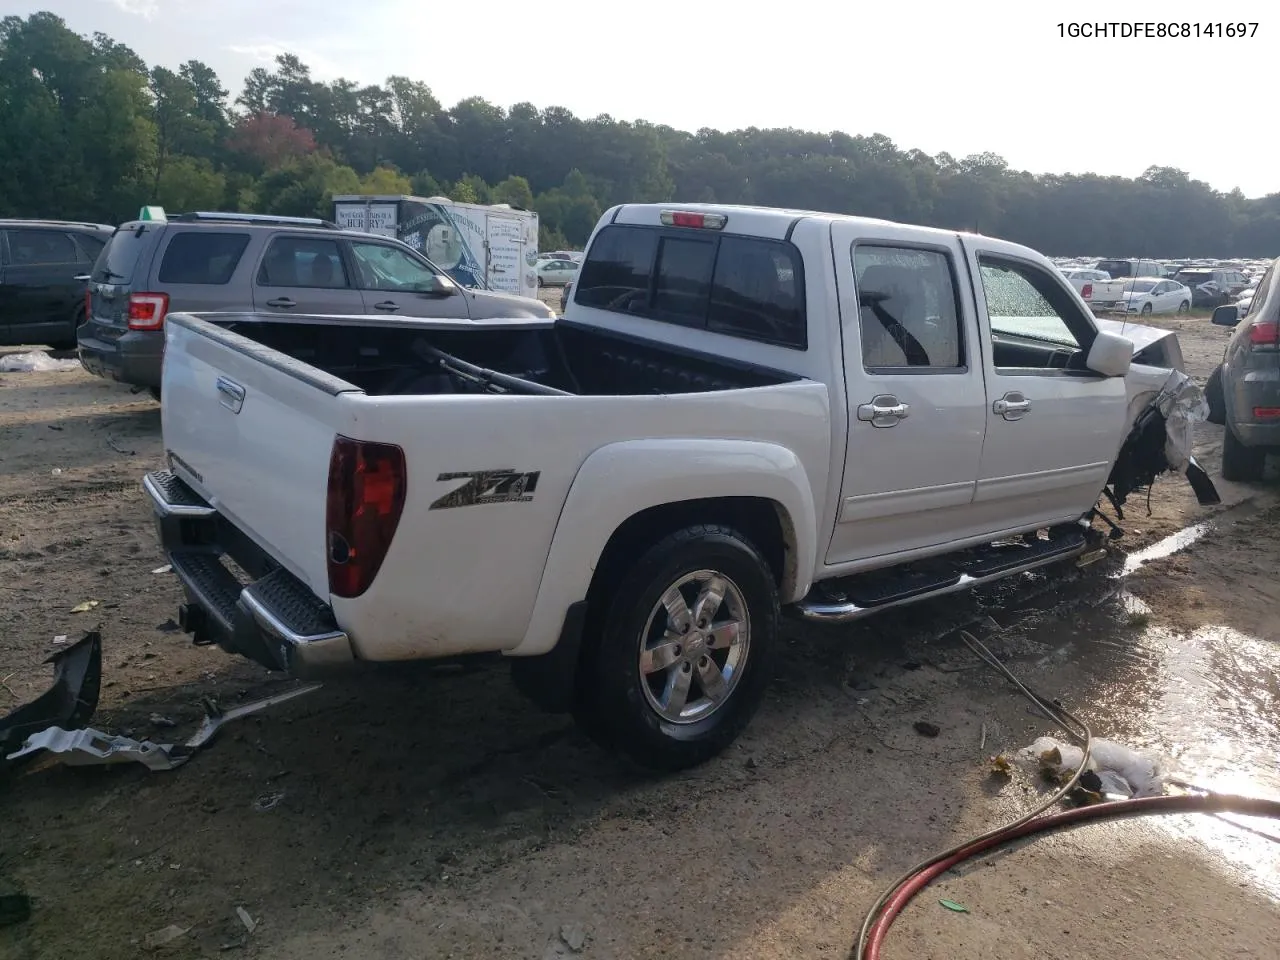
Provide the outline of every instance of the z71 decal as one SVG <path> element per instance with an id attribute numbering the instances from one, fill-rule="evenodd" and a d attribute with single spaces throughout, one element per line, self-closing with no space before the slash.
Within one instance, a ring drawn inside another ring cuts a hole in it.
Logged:
<path id="1" fill-rule="evenodd" d="M 531 501 L 541 471 L 522 472 L 507 469 L 481 471 L 441 473 L 437 478 L 438 482 L 467 479 L 467 483 L 434 501 L 429 509 L 434 510 L 497 503 Z"/>

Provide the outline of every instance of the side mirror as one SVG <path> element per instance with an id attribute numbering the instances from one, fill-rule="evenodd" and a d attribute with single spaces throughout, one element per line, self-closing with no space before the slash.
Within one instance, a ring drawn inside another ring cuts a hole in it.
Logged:
<path id="1" fill-rule="evenodd" d="M 1215 308 L 1210 321 L 1214 325 L 1233 327 L 1238 324 L 1240 317 L 1240 311 L 1238 306 L 1234 304 L 1229 304 Z"/>
<path id="2" fill-rule="evenodd" d="M 458 287 L 451 279 L 439 275 L 435 275 L 429 284 L 422 292 L 432 295 L 439 296 L 450 296 L 458 293 Z"/>
<path id="3" fill-rule="evenodd" d="M 1089 370 L 1110 377 L 1123 377 L 1128 373 L 1131 365 L 1134 349 L 1133 342 L 1119 335 L 1105 331 L 1099 331 L 1096 336 L 1087 356 L 1086 365 Z"/>

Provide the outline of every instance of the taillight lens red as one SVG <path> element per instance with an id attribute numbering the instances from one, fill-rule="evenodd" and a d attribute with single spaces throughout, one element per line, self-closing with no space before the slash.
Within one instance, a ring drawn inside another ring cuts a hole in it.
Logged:
<path id="1" fill-rule="evenodd" d="M 1249 339 L 1252 346 L 1257 347 L 1268 347 L 1275 348 L 1280 340 L 1280 326 L 1276 322 L 1264 321 L 1256 321 L 1249 327 Z"/>
<path id="2" fill-rule="evenodd" d="M 92 296 L 91 289 L 86 285 L 84 296 L 84 317 L 82 322 L 87 322 L 92 316 Z"/>
<path id="3" fill-rule="evenodd" d="M 1092 283 L 1085 283 L 1082 288 L 1082 298 L 1087 301 L 1092 298 Z"/>
<path id="4" fill-rule="evenodd" d="M 162 327 L 169 303 L 169 296 L 165 293 L 134 293 L 129 296 L 127 316 L 128 328 L 135 330 L 157 330 Z"/>
<path id="5" fill-rule="evenodd" d="M 389 549 L 402 513 L 407 489 L 407 474 L 403 450 L 397 445 L 360 441 L 337 435 L 332 448 L 328 479 L 326 522 L 329 584 L 332 595 L 347 598 L 361 596 L 372 583 Z"/>

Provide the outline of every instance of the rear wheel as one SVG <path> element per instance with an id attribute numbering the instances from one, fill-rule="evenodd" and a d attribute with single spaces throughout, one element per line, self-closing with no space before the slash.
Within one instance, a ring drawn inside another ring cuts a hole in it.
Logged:
<path id="1" fill-rule="evenodd" d="M 1184 300 L 1180 304 L 1177 312 L 1180 314 L 1188 314 L 1190 310 L 1190 303 Z"/>
<path id="2" fill-rule="evenodd" d="M 537 277 L 537 285 L 540 289 L 545 286 L 545 280 L 541 277 Z"/>
<path id="3" fill-rule="evenodd" d="M 77 333 L 79 328 L 85 321 L 85 312 L 82 305 L 74 312 L 68 337 L 50 344 L 53 349 L 59 351 L 72 351 L 78 348 Z"/>
<path id="4" fill-rule="evenodd" d="M 1152 304 L 1148 302 L 1149 303 L 1144 304 L 1141 310 L 1143 316 L 1150 315 L 1153 311 Z"/>
<path id="5" fill-rule="evenodd" d="M 1265 462 L 1265 449 L 1245 446 L 1236 438 L 1229 424 L 1224 434 L 1223 445 L 1222 470 L 1224 478 L 1231 481 L 1256 481 L 1262 478 Z"/>
<path id="6" fill-rule="evenodd" d="M 1209 375 L 1204 392 L 1209 407 L 1208 422 L 1220 425 L 1225 424 L 1225 405 L 1222 380 L 1223 376 L 1223 368 L 1221 364 Z"/>
<path id="7" fill-rule="evenodd" d="M 580 673 L 575 716 L 586 731 L 602 744 L 619 749 L 644 766 L 661 770 L 679 770 L 702 763 L 722 751 L 736 738 L 758 708 L 770 676 L 770 661 L 777 630 L 779 599 L 771 570 L 754 546 L 732 528 L 711 525 L 689 527 L 668 536 L 641 555 L 604 603 L 600 641 L 586 650 Z"/>

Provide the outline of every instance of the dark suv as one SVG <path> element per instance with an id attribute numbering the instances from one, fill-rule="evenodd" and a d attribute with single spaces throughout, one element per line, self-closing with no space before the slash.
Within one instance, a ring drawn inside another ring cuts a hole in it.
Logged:
<path id="1" fill-rule="evenodd" d="M 1192 290 L 1192 306 L 1199 308 L 1213 308 L 1227 303 L 1248 286 L 1249 280 L 1241 271 L 1233 268 L 1212 267 L 1200 268 L 1188 267 L 1178 271 L 1174 279 Z"/>
<path id="2" fill-rule="evenodd" d="M 43 220 L 0 219 L 0 344 L 42 344 L 57 348 L 70 348 L 76 345 L 76 329 L 83 320 L 85 308 L 84 278 L 111 235 L 113 227 L 100 224 Z"/>
<path id="3" fill-rule="evenodd" d="M 145 208 L 146 218 L 120 225 L 94 265 L 89 283 L 90 316 L 78 335 L 81 364 L 93 374 L 159 392 L 164 341 L 163 324 L 167 313 L 243 311 L 281 315 L 353 315 L 368 314 L 471 319 L 555 316 L 541 301 L 460 287 L 441 269 L 399 240 L 343 229 L 325 220 L 225 213 L 190 213 L 167 217 L 159 208 Z"/>

